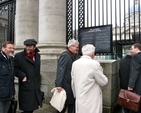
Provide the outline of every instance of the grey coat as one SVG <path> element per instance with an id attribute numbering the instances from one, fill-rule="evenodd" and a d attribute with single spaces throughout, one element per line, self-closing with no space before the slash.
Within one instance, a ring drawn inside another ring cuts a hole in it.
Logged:
<path id="1" fill-rule="evenodd" d="M 128 87 L 133 88 L 133 89 L 137 94 L 141 94 L 141 52 L 138 53 L 133 57 L 130 65 L 131 65 L 130 68 L 130 77 Z"/>
<path id="2" fill-rule="evenodd" d="M 41 85 L 40 68 L 40 56 L 37 49 L 36 48 L 35 61 L 34 63 L 30 58 L 29 58 L 26 56 L 25 51 L 20 52 L 15 55 L 15 60 L 14 64 L 16 75 L 19 79 L 19 108 L 22 110 L 28 111 L 32 111 L 39 108 L 38 107 L 39 105 L 42 106 L 42 100 L 40 87 Z M 27 81 L 26 82 L 22 82 L 22 81 L 24 77 L 27 77 Z"/>
<path id="3" fill-rule="evenodd" d="M 57 73 L 56 82 L 55 80 L 56 87 L 60 87 L 64 88 L 67 94 L 67 98 L 66 103 L 69 104 L 74 104 L 74 98 L 71 86 L 71 73 L 72 63 L 74 62 L 75 58 L 73 53 L 72 53 L 68 50 L 64 52 L 63 52 L 60 57 L 58 61 Z"/>

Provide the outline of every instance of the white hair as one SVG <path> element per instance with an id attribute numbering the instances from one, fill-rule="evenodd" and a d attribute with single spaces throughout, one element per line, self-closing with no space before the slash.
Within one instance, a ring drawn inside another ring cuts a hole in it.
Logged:
<path id="1" fill-rule="evenodd" d="M 91 44 L 87 44 L 83 46 L 82 49 L 82 54 L 84 55 L 88 55 L 88 56 L 92 55 L 95 51 L 95 47 Z"/>
<path id="2" fill-rule="evenodd" d="M 73 46 L 71 45 L 79 44 L 79 42 L 78 41 L 74 39 L 70 39 L 68 42 L 68 47 Z"/>

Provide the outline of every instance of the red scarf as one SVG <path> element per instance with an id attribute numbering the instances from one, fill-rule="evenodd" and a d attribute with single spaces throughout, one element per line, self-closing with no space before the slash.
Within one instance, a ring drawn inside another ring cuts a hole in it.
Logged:
<path id="1" fill-rule="evenodd" d="M 28 53 L 26 54 L 28 58 L 29 57 L 32 61 L 34 61 L 33 58 L 34 57 L 36 52 L 34 50 L 32 53 Z"/>

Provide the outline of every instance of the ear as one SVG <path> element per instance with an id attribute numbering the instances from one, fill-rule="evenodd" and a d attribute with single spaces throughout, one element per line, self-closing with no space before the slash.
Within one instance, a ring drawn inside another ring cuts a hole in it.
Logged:
<path id="1" fill-rule="evenodd" d="M 1 50 L 4 51 L 5 51 L 5 48 L 3 46 Z"/>

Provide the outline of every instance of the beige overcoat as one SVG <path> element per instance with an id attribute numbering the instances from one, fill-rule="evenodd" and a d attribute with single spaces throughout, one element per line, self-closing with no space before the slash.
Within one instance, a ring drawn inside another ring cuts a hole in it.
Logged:
<path id="1" fill-rule="evenodd" d="M 76 103 L 75 101 L 76 109 L 76 113 L 102 113 L 102 93 L 101 86 L 103 86 L 107 84 L 108 83 L 108 79 L 107 78 L 103 73 L 102 68 L 100 65 L 100 63 L 92 59 L 88 56 L 82 56 L 82 57 L 74 62 L 72 66 L 71 76 L 72 78 L 72 87 L 73 93 L 76 98 Z"/>

